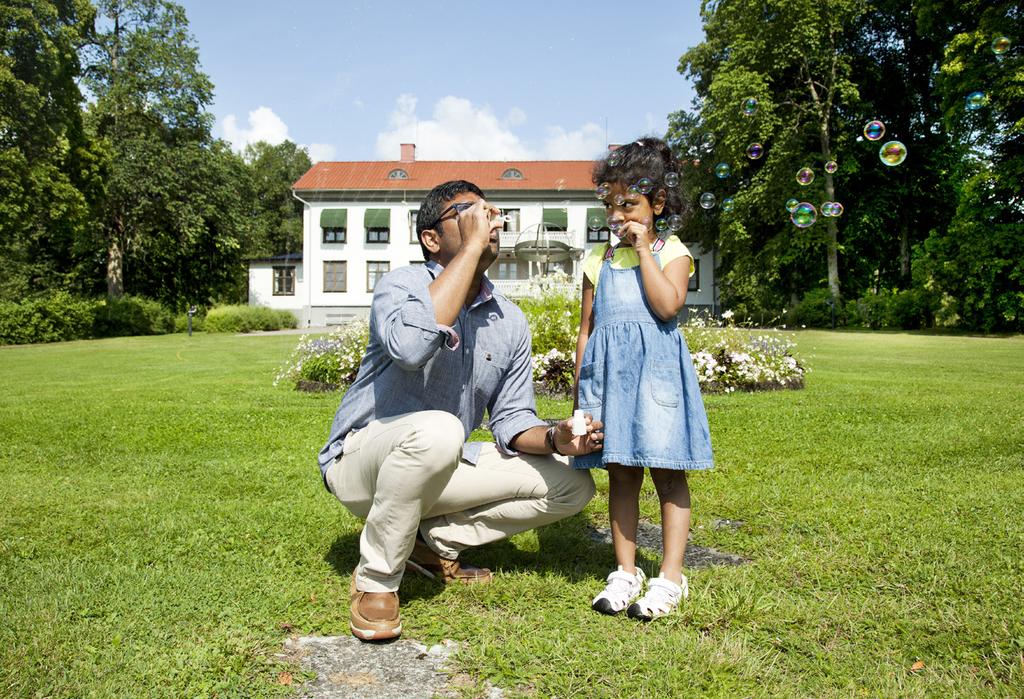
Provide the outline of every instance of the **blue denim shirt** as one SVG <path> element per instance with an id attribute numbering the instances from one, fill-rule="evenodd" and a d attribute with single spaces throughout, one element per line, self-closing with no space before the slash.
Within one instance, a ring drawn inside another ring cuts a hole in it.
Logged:
<path id="1" fill-rule="evenodd" d="M 376 285 L 370 313 L 370 339 L 355 380 L 345 394 L 332 423 L 329 439 L 317 457 L 323 474 L 342 450 L 345 436 L 376 419 L 425 410 L 442 410 L 457 416 L 464 426 L 466 439 L 481 422 L 486 408 L 497 447 L 505 453 L 515 454 L 509 443 L 522 431 L 547 424 L 537 417 L 532 383 L 531 336 L 524 314 L 518 307 L 495 290 L 485 276 L 478 296 L 468 308 L 463 307 L 452 329 L 438 324 L 428 286 L 444 269 L 432 260 L 424 265 L 401 267 L 383 276 Z M 480 443 L 465 444 L 462 459 L 475 464 L 480 452 Z"/>

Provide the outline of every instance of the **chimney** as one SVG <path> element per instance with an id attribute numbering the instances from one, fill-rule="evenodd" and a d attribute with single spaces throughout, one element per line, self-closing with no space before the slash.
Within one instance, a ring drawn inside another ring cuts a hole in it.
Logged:
<path id="1" fill-rule="evenodd" d="M 414 143 L 401 143 L 401 149 L 400 162 L 415 162 L 415 151 L 416 147 Z"/>

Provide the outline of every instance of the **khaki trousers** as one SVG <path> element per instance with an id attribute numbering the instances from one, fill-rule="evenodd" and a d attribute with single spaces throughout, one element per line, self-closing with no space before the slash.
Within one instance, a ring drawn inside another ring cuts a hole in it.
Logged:
<path id="1" fill-rule="evenodd" d="M 366 519 L 360 539 L 360 561 L 356 571 L 357 588 L 367 592 L 397 591 L 418 530 L 430 548 L 446 558 L 457 558 L 461 550 L 495 541 L 581 512 L 595 492 L 590 472 L 570 469 L 566 457 L 522 454 L 514 457 L 499 453 L 494 444 L 484 444 L 476 466 L 460 461 L 464 435 L 462 423 L 453 415 L 440 411 L 423 411 L 377 420 L 345 437 L 344 452 L 328 467 L 326 478 L 329 489 L 355 516 Z"/>

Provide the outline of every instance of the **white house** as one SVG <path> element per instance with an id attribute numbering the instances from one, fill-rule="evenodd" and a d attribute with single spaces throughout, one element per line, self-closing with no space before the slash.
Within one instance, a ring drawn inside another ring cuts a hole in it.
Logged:
<path id="1" fill-rule="evenodd" d="M 509 218 L 501 237 L 501 253 L 487 274 L 501 291 L 512 298 L 528 293 L 529 278 L 558 269 L 581 279 L 581 259 L 592 247 L 609 239 L 602 205 L 596 200 L 590 176 L 592 161 L 415 161 L 415 145 L 403 143 L 400 161 L 318 162 L 293 185 L 293 195 L 303 203 L 303 253 L 249 261 L 249 304 L 292 310 L 303 326 L 336 324 L 368 314 L 375 282 L 385 273 L 403 265 L 424 263 L 415 228 L 417 207 L 430 188 L 449 180 L 464 179 L 479 185 L 489 201 L 502 209 Z M 714 250 L 703 251 L 698 243 L 687 243 L 696 260 L 697 272 L 691 279 L 687 306 L 717 312 Z M 596 216 L 602 227 L 594 229 L 590 223 Z"/>

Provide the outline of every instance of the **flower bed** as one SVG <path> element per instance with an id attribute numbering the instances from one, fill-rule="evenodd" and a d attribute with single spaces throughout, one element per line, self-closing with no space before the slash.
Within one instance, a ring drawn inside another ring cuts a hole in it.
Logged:
<path id="1" fill-rule="evenodd" d="M 795 355 L 796 345 L 791 335 L 737 326 L 731 322 L 731 313 L 725 312 L 720 320 L 698 315 L 692 316 L 688 323 L 680 328 L 688 344 L 702 392 L 712 393 L 803 388 L 806 369 Z M 303 336 L 287 361 L 275 378 L 275 385 L 283 381 L 293 382 L 297 389 L 309 391 L 346 389 L 354 380 L 369 338 L 368 324 L 363 320 L 356 320 L 335 329 L 325 336 Z M 533 355 L 533 376 L 537 394 L 563 398 L 571 395 L 574 376 L 574 347 L 549 347 Z M 550 318 L 553 310 L 550 303 L 538 305 L 537 315 Z M 543 330 L 541 335 L 549 340 L 558 334 Z M 569 343 L 566 335 L 560 338 L 560 345 Z M 533 328 L 533 318 L 528 310 L 527 315 Z"/>

